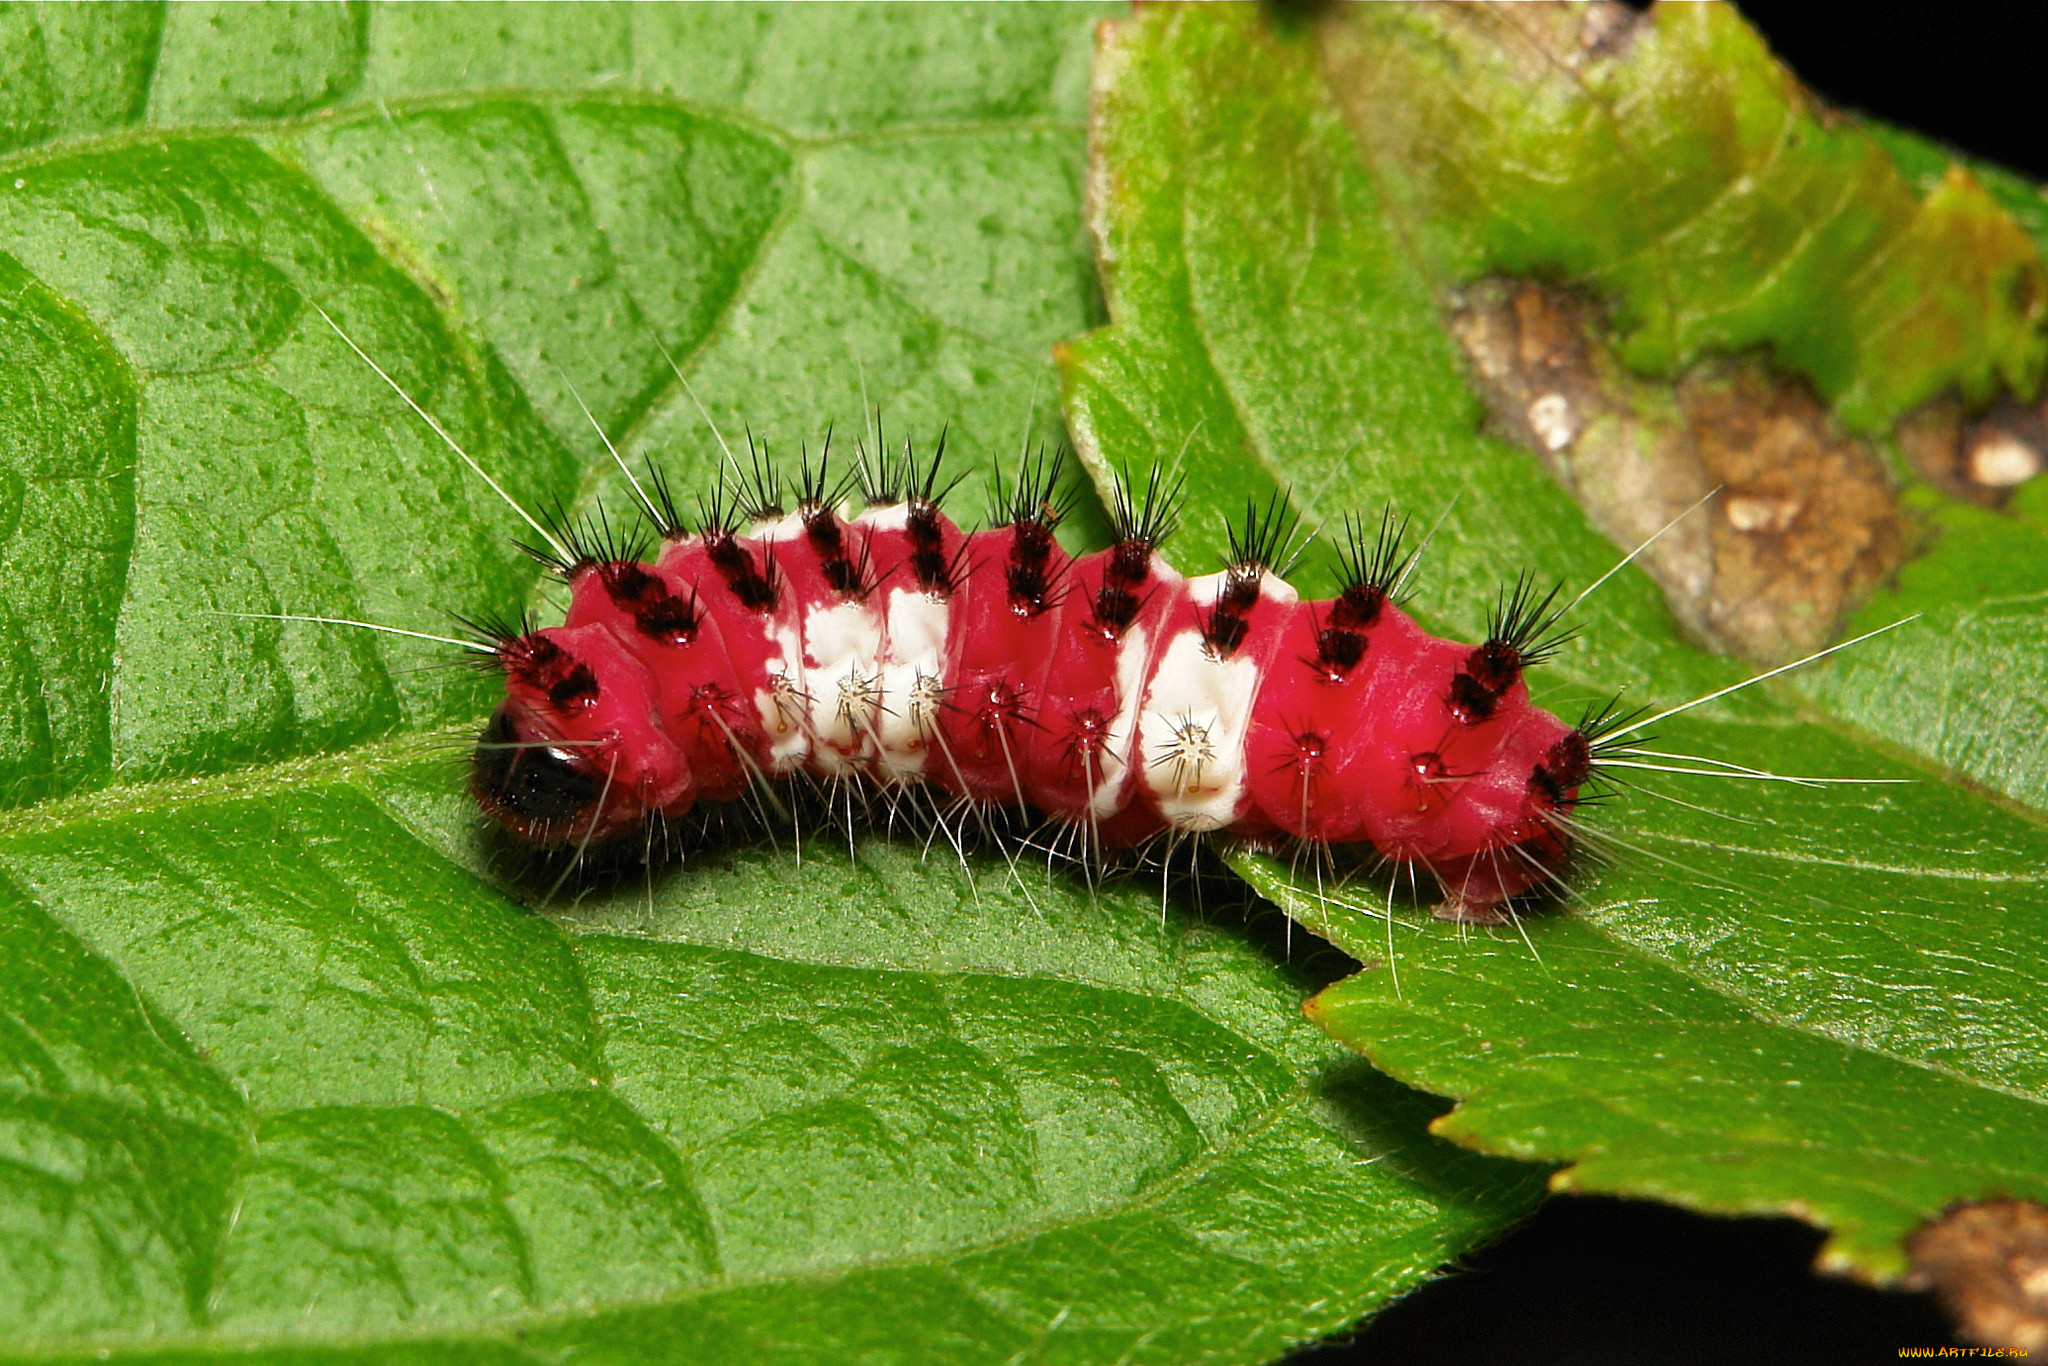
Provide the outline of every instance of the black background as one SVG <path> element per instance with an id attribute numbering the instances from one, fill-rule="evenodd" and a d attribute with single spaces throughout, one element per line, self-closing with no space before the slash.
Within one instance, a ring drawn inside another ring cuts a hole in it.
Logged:
<path id="1" fill-rule="evenodd" d="M 2037 36 L 2048 9 L 2038 4 L 1946 5 L 1828 4 L 1810 0 L 1770 0 L 1738 5 L 1783 62 L 1826 102 L 1891 122 L 2041 180 L 2048 180 L 2048 45 Z"/>
<path id="2" fill-rule="evenodd" d="M 1364 1363 L 1485 1363 L 1492 1366 L 1701 1366 L 1711 1363 L 1800 1366 L 1897 1361 L 1897 1348 L 1956 1342 L 1929 1296 L 1875 1291 L 1808 1271 L 1822 1235 L 1793 1220 L 1713 1219 L 1643 1202 L 1563 1197 L 1550 1201 L 1530 1222 L 1384 1313 L 1350 1339 L 1300 1352 L 1289 1366 L 1360 1366 Z M 2048 7 L 1828 4 L 1813 0 L 1754 0 L 1739 6 L 1784 62 L 1826 102 L 1886 120 L 2039 179 L 2048 179 L 2048 45 L 2028 36 Z"/>

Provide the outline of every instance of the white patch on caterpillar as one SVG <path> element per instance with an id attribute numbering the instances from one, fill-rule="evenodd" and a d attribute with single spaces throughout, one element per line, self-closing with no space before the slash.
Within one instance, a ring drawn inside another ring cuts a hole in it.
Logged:
<path id="1" fill-rule="evenodd" d="M 1125 804 L 1124 781 L 1128 768 L 1128 746 L 1134 734 L 1143 697 L 1143 685 L 1150 660 L 1150 637 L 1145 630 L 1134 625 L 1126 634 L 1118 651 L 1117 678 L 1118 713 L 1106 731 L 1098 757 L 1097 781 L 1090 795 L 1089 814 L 1098 819 L 1115 815 Z"/>
<path id="2" fill-rule="evenodd" d="M 1245 784 L 1245 743 L 1262 679 L 1258 663 L 1248 658 L 1217 659 L 1197 629 L 1187 629 L 1168 641 L 1152 679 L 1139 720 L 1140 752 L 1145 758 L 1142 775 L 1168 825 L 1180 830 L 1203 831 L 1227 828 L 1238 816 Z M 1199 609 L 1213 609 L 1232 575 L 1226 571 L 1187 580 L 1188 596 Z M 1264 574 L 1260 586 L 1261 600 L 1279 607 L 1292 606 L 1299 595 L 1273 574 Z"/>
<path id="3" fill-rule="evenodd" d="M 783 776 L 803 766 L 811 751 L 804 678 L 795 668 L 801 652 L 794 632 L 778 624 L 770 634 L 781 654 L 767 663 L 768 685 L 755 694 L 756 709 L 769 740 L 769 758 L 773 773 Z"/>
<path id="4" fill-rule="evenodd" d="M 769 756 L 773 773 L 788 774 L 810 762 L 814 749 L 816 688 L 807 668 L 803 626 L 785 592 L 767 632 L 777 655 L 767 661 L 767 687 L 756 693 L 756 709 L 769 739 Z M 756 522 L 748 528 L 746 536 L 766 546 L 800 537 L 804 531 L 801 515 L 792 514 L 783 518 Z"/>
<path id="5" fill-rule="evenodd" d="M 876 661 L 882 647 L 882 622 L 876 613 L 863 601 L 843 601 L 810 608 L 801 618 L 814 746 L 810 762 L 828 776 L 851 776 L 865 771 L 863 764 L 872 752 L 881 714 L 881 674 Z"/>
<path id="6" fill-rule="evenodd" d="M 1099 819 L 1115 815 L 1128 803 L 1125 780 L 1139 737 L 1139 720 L 1147 692 L 1146 683 L 1153 673 L 1153 637 L 1142 627 L 1134 624 L 1126 633 L 1118 648 L 1116 685 L 1119 711 L 1106 733 L 1100 756 L 1100 780 L 1091 797 L 1090 814 Z M 1146 593 L 1164 595 L 1169 601 L 1186 580 L 1155 552 L 1152 556 Z"/>
<path id="7" fill-rule="evenodd" d="M 804 518 L 800 513 L 793 513 L 777 518 L 757 521 L 749 525 L 745 533 L 748 538 L 767 545 L 802 539 L 806 529 Z"/>
<path id="8" fill-rule="evenodd" d="M 902 531 L 908 526 L 911 506 L 907 501 L 865 509 L 850 520 L 873 531 Z"/>
<path id="9" fill-rule="evenodd" d="M 884 782 L 902 782 L 924 771 L 929 753 L 928 742 L 938 706 L 943 704 L 943 678 L 950 619 L 950 603 L 913 587 L 890 589 L 886 595 L 883 648 L 880 653 L 880 710 L 877 759 Z"/>

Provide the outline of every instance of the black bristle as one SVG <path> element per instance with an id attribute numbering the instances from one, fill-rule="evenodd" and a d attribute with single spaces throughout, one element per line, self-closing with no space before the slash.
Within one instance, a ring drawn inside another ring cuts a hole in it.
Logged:
<path id="1" fill-rule="evenodd" d="M 796 501 L 798 509 L 807 515 L 817 509 L 828 507 L 836 501 L 829 474 L 833 430 L 829 425 L 824 436 L 817 465 L 813 467 L 807 443 L 800 443 Z"/>
<path id="2" fill-rule="evenodd" d="M 1391 506 L 1384 508 L 1377 528 L 1369 537 L 1365 521 L 1355 514 L 1347 515 L 1337 551 L 1340 579 L 1350 589 L 1367 589 L 1377 594 L 1379 600 L 1399 606 L 1407 600 L 1403 585 L 1420 553 L 1420 548 L 1404 550 L 1403 545 L 1410 521 Z"/>
<path id="3" fill-rule="evenodd" d="M 1601 703 L 1588 704 L 1574 730 L 1587 742 L 1596 766 L 1603 755 L 1615 749 L 1622 733 L 1628 731 L 1649 712 L 1645 706 L 1623 710 L 1621 693 Z M 1652 736 L 1634 736 L 1627 743 L 1637 745 L 1648 742 Z"/>
<path id="4" fill-rule="evenodd" d="M 770 462 L 765 442 L 758 442 L 750 429 L 746 435 L 749 457 L 748 468 L 733 468 L 734 482 L 732 511 L 740 520 L 756 522 L 777 519 L 787 514 L 781 475 Z M 726 482 L 721 478 L 721 489 Z"/>
<path id="5" fill-rule="evenodd" d="M 1142 495 L 1138 493 L 1127 466 L 1120 470 L 1112 490 L 1111 523 L 1119 545 L 1140 545 L 1151 550 L 1158 550 L 1176 531 L 1185 496 L 1186 477 L 1184 472 L 1168 476 L 1163 468 L 1155 463 L 1148 470 Z"/>
<path id="6" fill-rule="evenodd" d="M 935 571 L 922 560 L 914 567 L 919 577 L 920 587 L 929 592 L 950 593 L 956 591 L 966 580 L 974 565 L 968 541 L 963 536 L 955 548 L 954 555 Z"/>
<path id="7" fill-rule="evenodd" d="M 1243 524 L 1227 526 L 1228 556 L 1224 568 L 1271 571 L 1284 577 L 1307 544 L 1307 538 L 1300 537 L 1300 517 L 1289 504 L 1286 490 L 1276 489 L 1269 496 L 1262 510 L 1254 498 L 1248 497 Z"/>
<path id="8" fill-rule="evenodd" d="M 576 538 L 569 544 L 578 553 L 595 557 L 596 563 L 605 564 L 641 561 L 648 548 L 644 534 L 635 526 L 613 527 L 601 504 L 579 522 Z"/>
<path id="9" fill-rule="evenodd" d="M 857 447 L 856 470 L 866 505 L 871 507 L 895 505 L 906 500 L 913 472 L 891 458 L 885 439 L 882 410 L 878 406 L 873 413 L 873 446 L 871 450 L 864 435 Z M 908 441 L 904 453 L 908 456 Z"/>
<path id="10" fill-rule="evenodd" d="M 1050 532 L 1071 513 L 1077 496 L 1073 489 L 1061 489 L 1061 477 L 1068 454 L 1064 447 L 1057 448 L 1049 454 L 1042 445 L 1020 460 L 1014 490 L 1006 495 L 1000 465 L 992 471 L 993 491 L 987 521 L 993 527 L 1031 524 Z"/>
<path id="11" fill-rule="evenodd" d="M 670 484 L 664 472 L 649 458 L 646 465 L 647 478 L 645 488 L 649 502 L 653 510 L 657 537 L 664 542 L 679 542 L 688 535 L 688 528 L 680 512 Z"/>
<path id="12" fill-rule="evenodd" d="M 540 519 L 554 543 L 542 547 L 518 540 L 513 544 L 565 582 L 591 567 L 617 562 L 638 560 L 646 549 L 643 537 L 632 528 L 613 528 L 602 506 L 580 519 L 572 517 L 558 500 L 552 507 L 541 509 Z"/>
<path id="13" fill-rule="evenodd" d="M 1562 587 L 1554 587 L 1539 600 L 1535 595 L 1533 577 L 1524 572 L 1511 589 L 1503 589 L 1498 599 L 1487 643 L 1491 646 L 1505 646 L 1516 652 L 1522 668 L 1533 667 L 1547 661 L 1576 636 L 1576 628 L 1559 629 L 1559 623 L 1568 607 L 1553 607 Z"/>
<path id="14" fill-rule="evenodd" d="M 541 507 L 538 517 L 548 536 L 547 543 L 537 545 L 524 539 L 514 538 L 512 543 L 515 548 L 539 564 L 551 575 L 566 580 L 588 563 L 579 559 L 572 549 L 558 550 L 557 546 L 568 547 L 567 514 L 558 500 L 552 507 Z"/>
<path id="15" fill-rule="evenodd" d="M 886 447 L 881 412 L 876 410 L 872 451 L 863 439 L 856 462 L 855 477 L 867 506 L 874 507 L 906 503 L 935 508 L 964 476 L 957 476 L 942 487 L 937 480 L 950 435 L 950 426 L 943 427 L 928 461 L 919 459 L 912 441 L 906 438 L 898 452 L 892 455 Z"/>
<path id="16" fill-rule="evenodd" d="M 472 616 L 452 612 L 448 614 L 458 627 L 458 637 L 489 648 L 490 654 L 465 652 L 464 659 L 491 673 L 502 673 L 505 669 L 504 651 L 540 629 L 529 610 L 522 608 L 513 613 L 488 612 Z"/>
<path id="17" fill-rule="evenodd" d="M 698 495 L 699 533 L 706 538 L 734 536 L 738 533 L 745 519 L 742 499 L 732 468 L 722 465 L 709 495 Z"/>
<path id="18" fill-rule="evenodd" d="M 853 487 L 865 485 L 863 458 L 857 456 L 854 467 L 835 481 L 829 475 L 833 430 L 828 426 L 816 468 L 812 467 L 807 446 L 800 449 L 800 466 L 798 484 L 798 507 L 807 517 L 819 510 L 835 510 Z"/>

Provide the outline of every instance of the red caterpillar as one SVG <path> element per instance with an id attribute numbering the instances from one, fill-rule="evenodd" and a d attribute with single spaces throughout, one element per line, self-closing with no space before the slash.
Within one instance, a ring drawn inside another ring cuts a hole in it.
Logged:
<path id="1" fill-rule="evenodd" d="M 1601 748 L 1603 720 L 1571 726 L 1531 704 L 1522 673 L 1554 649 L 1556 614 L 1523 583 L 1502 598 L 1489 639 L 1476 647 L 1434 637 L 1399 608 L 1396 590 L 1412 561 L 1391 518 L 1373 536 L 1348 525 L 1344 591 L 1328 602 L 1301 602 L 1272 565 L 1288 538 L 1283 518 L 1251 516 L 1220 573 L 1185 579 L 1156 553 L 1172 526 L 1174 497 L 1157 479 L 1117 495 L 1117 541 L 1107 550 L 1073 559 L 1054 540 L 1056 462 L 1027 467 L 997 526 L 965 534 L 936 505 L 937 456 L 922 471 L 906 456 L 883 473 L 861 465 L 867 508 L 849 519 L 835 508 L 820 467 L 788 511 L 763 478 L 743 509 L 717 495 L 696 533 L 687 532 L 662 481 L 641 497 L 662 544 L 647 564 L 603 522 L 545 530 L 542 557 L 571 587 L 563 625 L 489 633 L 508 687 L 476 750 L 469 785 L 483 811 L 523 839 L 545 845 L 590 844 L 796 771 L 887 786 L 926 782 L 977 805 L 1021 804 L 1070 827 L 1087 851 L 1134 845 L 1168 830 L 1369 846 L 1388 861 L 1426 867 L 1445 890 L 1447 917 L 1494 921 L 1508 900 L 1557 875 L 1570 851 L 1569 819 Z"/>

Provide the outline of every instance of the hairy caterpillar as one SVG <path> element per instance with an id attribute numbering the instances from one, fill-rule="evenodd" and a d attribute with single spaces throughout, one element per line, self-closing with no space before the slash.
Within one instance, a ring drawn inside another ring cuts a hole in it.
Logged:
<path id="1" fill-rule="evenodd" d="M 561 626 L 471 624 L 476 638 L 455 642 L 489 657 L 507 686 L 472 754 L 468 786 L 480 810 L 523 842 L 580 849 L 798 775 L 896 790 L 927 782 L 972 807 L 1017 806 L 1063 828 L 1084 860 L 1175 833 L 1367 848 L 1384 863 L 1426 870 L 1443 890 L 1442 918 L 1496 924 L 1513 898 L 1562 878 L 1584 789 L 1604 767 L 1664 767 L 1627 738 L 1648 725 L 1857 643 L 1852 640 L 1645 719 L 1606 705 L 1571 725 L 1532 703 L 1524 675 L 1567 640 L 1556 590 L 1538 598 L 1527 575 L 1500 595 L 1486 641 L 1470 646 L 1431 635 L 1399 606 L 1415 557 L 1390 511 L 1375 530 L 1346 521 L 1342 590 L 1329 601 L 1303 602 L 1281 576 L 1294 525 L 1277 504 L 1250 508 L 1221 571 L 1187 579 L 1158 554 L 1176 519 L 1178 484 L 1118 481 L 1112 546 L 1075 559 L 1056 542 L 1058 459 L 1027 461 L 985 530 L 965 533 L 938 508 L 943 438 L 928 459 L 865 449 L 853 475 L 867 506 L 846 517 L 824 456 L 804 469 L 790 506 L 755 451 L 751 478 L 719 483 L 692 532 L 658 470 L 643 484 L 619 461 L 660 544 L 652 562 L 601 513 L 578 523 L 529 515 L 345 333 L 341 337 L 539 536 L 527 549 L 571 590 Z M 1722 761 L 1697 760 L 1719 776 L 1779 777 Z"/>
<path id="2" fill-rule="evenodd" d="M 937 457 L 920 468 L 907 454 L 887 470 L 862 464 L 867 509 L 848 519 L 833 506 L 821 463 L 786 510 L 761 486 L 744 506 L 720 505 L 692 535 L 659 484 L 648 502 L 662 551 L 646 564 L 601 524 L 556 529 L 541 555 L 571 588 L 562 626 L 495 634 L 490 642 L 508 683 L 471 768 L 471 790 L 484 811 L 521 837 L 541 843 L 596 841 L 796 770 L 887 785 L 926 781 L 974 804 L 1019 803 L 1078 830 L 1085 850 L 1129 846 L 1168 831 L 1291 836 L 1337 844 L 1368 843 L 1386 858 L 1428 866 L 1460 914 L 1482 915 L 1557 871 L 1569 847 L 1561 823 L 1588 777 L 1598 738 L 1531 705 L 1522 673 L 1552 648 L 1550 603 L 1517 586 L 1478 648 L 1429 636 L 1394 601 L 1407 558 L 1391 520 L 1370 540 L 1352 526 L 1346 591 L 1328 603 L 1301 603 L 1272 567 L 1287 530 L 1278 516 L 1251 517 L 1222 572 L 1186 580 L 1157 554 L 1173 519 L 1172 496 L 1156 476 L 1141 491 L 1122 489 L 1112 547 L 1074 560 L 1055 542 L 1049 466 L 1027 469 L 997 526 L 964 534 L 936 506 Z"/>

